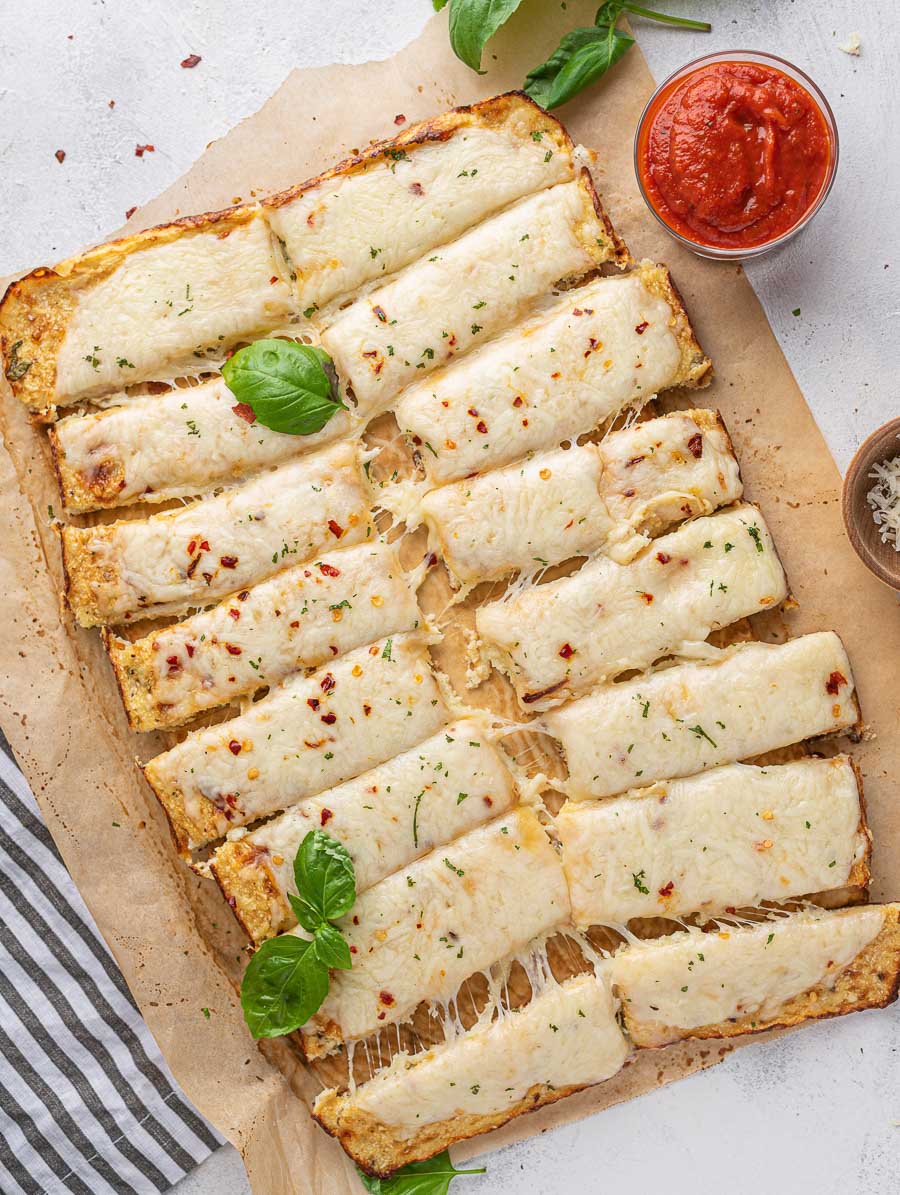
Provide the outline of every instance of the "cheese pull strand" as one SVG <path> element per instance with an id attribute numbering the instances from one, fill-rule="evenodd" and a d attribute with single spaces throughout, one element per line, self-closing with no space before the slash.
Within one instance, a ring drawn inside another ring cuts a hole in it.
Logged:
<path id="1" fill-rule="evenodd" d="M 535 813 L 523 806 L 445 845 L 363 892 L 340 926 L 350 946 L 353 969 L 332 973 L 328 997 L 304 1030 L 304 1046 L 310 1058 L 329 1052 L 345 1041 L 365 1037 L 381 1028 L 406 1020 L 422 1001 L 445 1002 L 455 996 L 465 979 L 570 920 L 568 895 L 558 855 Z"/>
<path id="2" fill-rule="evenodd" d="M 386 1174 L 404 1164 L 426 1158 L 455 1142 L 493 1129 L 524 1112 L 553 1102 L 582 1088 L 609 1079 L 621 1069 L 629 1053 L 629 1044 L 619 1027 L 606 964 L 597 974 L 584 974 L 550 986 L 517 1011 L 501 1010 L 496 1020 L 481 1023 L 457 1039 L 415 1055 L 399 1054 L 386 1069 L 348 1095 L 326 1090 L 316 1100 L 313 1115 L 338 1140 L 353 1159 L 372 1172 Z"/>
<path id="3" fill-rule="evenodd" d="M 756 507 L 741 505 L 698 519 L 655 541 L 627 566 L 603 557 L 594 558 L 574 574 L 477 609 L 476 626 L 488 659 L 511 677 L 521 705 L 539 709 L 559 702 L 630 669 L 643 669 L 666 655 L 683 653 L 702 643 L 713 630 L 778 604 L 788 593 L 785 577 L 765 522 Z"/>

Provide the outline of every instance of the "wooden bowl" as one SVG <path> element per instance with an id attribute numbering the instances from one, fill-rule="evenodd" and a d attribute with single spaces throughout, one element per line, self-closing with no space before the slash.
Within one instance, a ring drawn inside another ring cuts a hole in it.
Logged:
<path id="1" fill-rule="evenodd" d="M 879 528 L 874 522 L 873 513 L 866 496 L 875 483 L 869 475 L 874 465 L 900 455 L 900 418 L 895 418 L 884 425 L 867 438 L 853 457 L 845 478 L 842 491 L 842 514 L 847 533 L 854 550 L 869 570 L 880 580 L 895 590 L 900 590 L 900 553 L 894 549 L 893 544 L 882 542 Z"/>

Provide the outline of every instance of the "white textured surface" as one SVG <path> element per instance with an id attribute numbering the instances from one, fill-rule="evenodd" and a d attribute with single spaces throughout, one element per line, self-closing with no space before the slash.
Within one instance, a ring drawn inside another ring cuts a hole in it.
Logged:
<path id="1" fill-rule="evenodd" d="M 262 105 L 292 67 L 387 56 L 416 35 L 432 11 L 428 0 L 279 0 L 257 5 L 225 0 L 144 0 L 136 5 L 100 0 L 6 0 L 0 46 L 0 200 L 0 274 L 68 254 L 121 224 L 125 210 L 159 192 L 188 168 L 207 143 Z M 480 1195 L 548 1195 L 633 1190 L 685 1195 L 721 1188 L 730 1195 L 858 1195 L 896 1191 L 900 1144 L 900 1009 L 818 1025 L 780 1041 L 744 1049 L 716 1069 L 595 1117 L 492 1155 L 486 1178 L 459 1180 L 452 1190 Z M 825 214 L 780 255 L 748 268 L 785 352 L 842 469 L 863 436 L 900 410 L 896 215 L 900 186 L 897 138 L 898 82 L 895 55 L 900 16 L 896 0 L 793 0 L 667 0 L 665 10 L 710 18 L 716 27 L 708 38 L 638 23 L 638 36 L 657 78 L 707 49 L 757 48 L 783 55 L 813 73 L 835 107 L 842 141 L 842 166 Z M 178 1186 L 179 1195 L 239 1195 L 248 1189 L 235 1153 L 226 1148 Z M 858 60 L 836 48 L 855 29 L 863 39 Z M 194 71 L 181 70 L 179 61 L 193 51 L 204 58 Z M 135 158 L 134 145 L 148 142 L 157 152 Z M 67 151 L 62 166 L 53 157 L 57 148 Z"/>

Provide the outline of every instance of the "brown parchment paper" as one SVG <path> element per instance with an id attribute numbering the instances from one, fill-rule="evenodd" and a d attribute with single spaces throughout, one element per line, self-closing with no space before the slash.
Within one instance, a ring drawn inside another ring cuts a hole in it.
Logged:
<path id="1" fill-rule="evenodd" d="M 5 388 L 0 393 L 0 505 L 5 632 L 0 641 L 0 721 L 36 795 L 55 840 L 176 1078 L 200 1110 L 241 1150 L 256 1195 L 357 1195 L 361 1187 L 341 1149 L 312 1123 L 305 1103 L 317 1086 L 284 1043 L 257 1050 L 245 1029 L 233 983 L 242 966 L 245 943 L 214 886 L 188 872 L 174 857 L 165 822 L 132 763 L 154 752 L 152 736 L 130 736 L 98 636 L 75 628 L 60 607 L 61 571 L 47 507 L 60 503 L 36 432 Z M 761 503 L 800 606 L 786 616 L 790 634 L 834 627 L 849 649 L 870 733 L 853 751 L 864 775 L 870 822 L 875 838 L 873 900 L 900 896 L 900 817 L 893 787 L 900 772 L 900 618 L 893 597 L 858 562 L 841 530 L 838 471 L 740 266 L 700 261 L 668 238 L 645 210 L 635 187 L 631 158 L 633 130 L 653 84 L 640 50 L 635 46 L 600 84 L 560 112 L 574 137 L 600 153 L 599 181 L 608 210 L 636 257 L 647 256 L 669 263 L 703 345 L 716 363 L 717 379 L 700 401 L 721 408 L 733 438 L 750 499 Z M 475 76 L 453 57 L 446 39 L 446 12 L 435 17 L 417 41 L 386 62 L 295 71 L 258 113 L 211 146 L 183 178 L 141 211 L 129 231 L 181 215 L 215 209 L 295 183 L 375 138 L 392 135 L 397 113 L 413 120 L 520 85 L 529 66 L 546 56 L 566 28 L 592 21 L 595 4 L 572 0 L 563 8 L 528 0 L 510 26 L 490 43 L 485 76 Z M 454 1152 L 463 1157 L 583 1116 L 714 1063 L 733 1046 L 685 1042 L 663 1051 L 644 1051 L 614 1080 L 529 1116 Z M 686 38 L 685 57 L 700 51 Z"/>

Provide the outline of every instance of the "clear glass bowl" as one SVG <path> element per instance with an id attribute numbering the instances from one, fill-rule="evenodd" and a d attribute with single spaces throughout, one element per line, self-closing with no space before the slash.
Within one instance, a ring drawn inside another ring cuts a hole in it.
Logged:
<path id="1" fill-rule="evenodd" d="M 741 50 L 709 54 L 693 60 L 672 74 L 658 86 L 645 107 L 637 126 L 634 143 L 634 168 L 640 193 L 649 210 L 670 235 L 700 256 L 718 260 L 741 260 L 756 257 L 779 248 L 806 227 L 826 201 L 833 185 L 839 160 L 839 141 L 837 127 L 833 112 L 823 92 L 807 74 L 785 59 L 761 52 Z M 656 209 L 644 186 L 639 165 L 639 150 L 641 134 L 659 95 L 673 83 L 703 67 L 718 62 L 751 62 L 773 67 L 790 77 L 808 92 L 821 111 L 832 141 L 832 152 L 827 174 L 818 197 L 798 222 L 776 238 L 755 246 L 732 248 L 709 246 L 685 236 L 670 226 Z"/>

